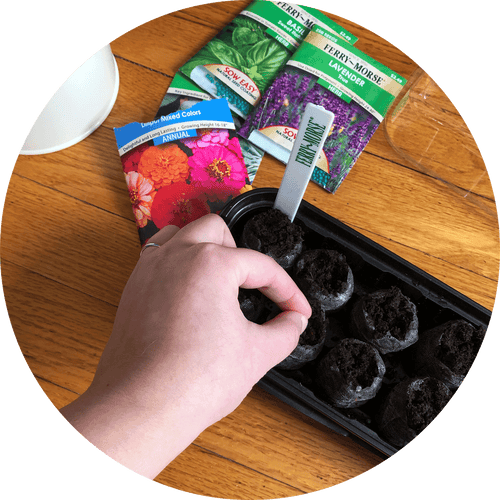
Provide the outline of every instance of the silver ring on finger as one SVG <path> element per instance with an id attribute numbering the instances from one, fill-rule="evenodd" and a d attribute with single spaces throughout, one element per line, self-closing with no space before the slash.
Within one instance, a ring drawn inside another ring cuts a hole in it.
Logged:
<path id="1" fill-rule="evenodd" d="M 146 243 L 143 247 L 140 252 L 140 256 L 141 256 L 145 249 L 149 247 L 158 247 L 159 249 L 160 245 L 159 244 L 151 242 L 152 243 Z"/>

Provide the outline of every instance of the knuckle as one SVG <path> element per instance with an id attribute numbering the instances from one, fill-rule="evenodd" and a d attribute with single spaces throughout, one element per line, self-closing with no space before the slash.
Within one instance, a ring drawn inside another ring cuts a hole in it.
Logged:
<path id="1" fill-rule="evenodd" d="M 211 225 L 212 223 L 214 229 L 217 234 L 224 234 L 227 228 L 227 225 L 223 218 L 216 214 L 210 214 L 211 216 Z"/>
<path id="2" fill-rule="evenodd" d="M 196 244 L 197 250 L 197 259 L 201 265 L 214 265 L 221 260 L 220 251 L 220 246 L 214 243 L 208 242 Z"/>
<path id="3" fill-rule="evenodd" d="M 225 226 L 226 225 L 224 221 L 219 215 L 214 213 L 210 213 L 205 216 L 208 223 L 212 225 L 216 228 L 221 228 Z"/>

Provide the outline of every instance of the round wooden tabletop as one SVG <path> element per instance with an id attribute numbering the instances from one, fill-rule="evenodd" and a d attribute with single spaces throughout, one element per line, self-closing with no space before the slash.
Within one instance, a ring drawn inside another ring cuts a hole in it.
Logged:
<path id="1" fill-rule="evenodd" d="M 3 215 L 1 257 L 3 286 L 12 327 L 27 364 L 48 398 L 60 409 L 87 389 L 112 328 L 120 294 L 138 258 L 140 245 L 112 128 L 134 121 L 145 122 L 152 120 L 176 71 L 240 11 L 249 1 L 233 1 L 190 8 L 157 18 L 130 31 L 111 43 L 120 74 L 120 88 L 115 106 L 101 127 L 80 143 L 62 151 L 42 156 L 19 156 L 9 184 Z M 359 38 L 357 47 L 406 78 L 421 76 L 411 94 L 416 106 L 427 106 L 436 117 L 448 117 L 432 147 L 432 155 L 425 156 L 424 149 L 431 147 L 427 121 L 415 119 L 413 143 L 410 147 L 398 124 L 390 121 L 380 127 L 335 195 L 310 182 L 304 199 L 488 309 L 492 310 L 498 283 L 499 253 L 498 224 L 495 202 L 487 171 L 478 149 L 459 113 L 441 89 L 406 55 L 379 36 L 347 20 L 327 14 Z M 155 479 L 158 483 L 201 495 L 243 499 L 287 497 L 320 490 L 353 478 L 382 462 L 382 458 L 347 438 L 333 432 L 256 387 L 236 411 L 208 429 Z M 279 187 L 285 166 L 267 154 L 257 173 L 253 187 Z M 462 170 L 450 167 L 467 161 Z"/>

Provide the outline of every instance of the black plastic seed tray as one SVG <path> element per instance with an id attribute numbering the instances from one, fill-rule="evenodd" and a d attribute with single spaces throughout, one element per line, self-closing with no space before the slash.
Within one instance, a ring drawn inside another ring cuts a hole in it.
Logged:
<path id="1" fill-rule="evenodd" d="M 344 254 L 354 275 L 355 287 L 353 297 L 344 308 L 329 315 L 329 326 L 326 344 L 322 352 L 328 350 L 336 339 L 349 336 L 349 305 L 365 293 L 396 286 L 417 306 L 420 332 L 454 319 L 464 319 L 475 326 L 486 328 L 490 320 L 491 312 L 430 275 L 303 200 L 294 222 L 305 229 L 305 243 L 308 248 L 318 248 L 327 242 L 328 246 Z M 376 421 L 377 402 L 369 402 L 358 408 L 349 410 L 336 408 L 327 403 L 314 379 L 315 366 L 322 355 L 299 370 L 290 371 L 271 369 L 259 383 L 260 387 L 311 418 L 342 435 L 351 437 L 384 458 L 392 455 L 399 450 L 377 435 Z M 243 226 L 253 216 L 272 207 L 278 190 L 273 188 L 259 188 L 241 195 L 225 206 L 221 213 L 238 244 Z M 405 363 L 403 350 L 400 358 Z"/>

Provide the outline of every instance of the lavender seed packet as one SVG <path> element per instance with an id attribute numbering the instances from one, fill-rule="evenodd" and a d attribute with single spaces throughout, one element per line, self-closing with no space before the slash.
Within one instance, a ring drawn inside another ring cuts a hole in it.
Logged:
<path id="1" fill-rule="evenodd" d="M 330 192 L 335 192 L 351 169 L 368 142 L 382 121 L 390 106 L 406 83 L 404 78 L 317 24 L 311 31 L 265 93 L 259 105 L 248 117 L 238 133 L 281 161 L 287 164 L 301 119 L 308 103 L 319 105 L 335 114 L 334 122 L 314 170 L 312 180 Z"/>

